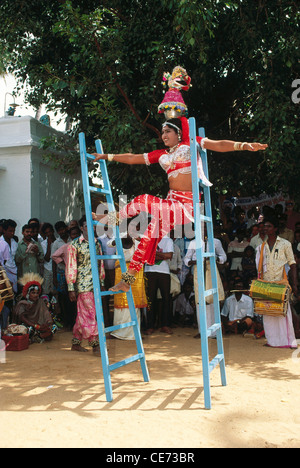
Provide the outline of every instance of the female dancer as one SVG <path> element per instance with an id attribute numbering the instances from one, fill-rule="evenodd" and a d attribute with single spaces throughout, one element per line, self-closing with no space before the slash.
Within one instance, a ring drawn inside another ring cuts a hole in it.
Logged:
<path id="1" fill-rule="evenodd" d="M 94 162 L 101 159 L 129 164 L 148 164 L 159 163 L 168 175 L 169 192 L 165 200 L 148 194 L 138 196 L 120 210 L 118 218 L 121 219 L 135 216 L 142 212 L 146 212 L 151 216 L 151 220 L 131 261 L 126 273 L 122 274 L 121 281 L 111 289 L 115 291 L 128 291 L 135 280 L 135 276 L 145 263 L 154 265 L 157 246 L 161 239 L 166 235 L 177 225 L 183 225 L 193 220 L 193 202 L 191 168 L 191 162 L 188 121 L 184 116 L 178 119 L 170 119 L 163 124 L 162 131 L 162 139 L 167 149 L 141 154 L 95 154 Z M 238 150 L 257 151 L 266 149 L 268 145 L 257 143 L 241 143 L 228 140 L 214 140 L 198 137 L 197 140 L 204 149 L 220 152 L 229 152 Z M 113 222 L 112 212 L 105 216 L 100 218 L 94 215 L 102 223 Z M 201 173 L 201 178 L 205 180 L 205 176 Z M 206 184 L 211 185 L 206 179 Z M 200 165 L 199 172 L 202 169 Z"/>

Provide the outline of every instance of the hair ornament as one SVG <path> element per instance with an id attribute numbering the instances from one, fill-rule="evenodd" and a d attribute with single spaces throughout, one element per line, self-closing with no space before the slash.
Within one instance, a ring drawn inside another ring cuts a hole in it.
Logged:
<path id="1" fill-rule="evenodd" d="M 33 273 L 25 273 L 21 279 L 20 277 L 19 283 L 23 286 L 22 295 L 23 297 L 27 298 L 27 296 L 32 289 L 37 289 L 41 295 L 42 290 L 42 284 L 44 280 L 39 274 Z"/>

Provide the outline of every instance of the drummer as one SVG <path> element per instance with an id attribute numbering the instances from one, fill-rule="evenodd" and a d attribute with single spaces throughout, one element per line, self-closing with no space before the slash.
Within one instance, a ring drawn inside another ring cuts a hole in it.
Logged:
<path id="1" fill-rule="evenodd" d="M 284 274 L 284 269 L 289 267 L 290 271 L 291 284 L 294 295 L 298 298 L 297 277 L 297 270 L 291 243 L 288 241 L 278 236 L 279 220 L 271 217 L 264 220 L 265 228 L 265 232 L 268 237 L 267 242 L 259 246 L 256 250 L 256 262 L 258 267 L 262 246 L 264 246 L 263 255 L 263 280 L 271 282 L 282 281 Z M 272 347 L 289 348 L 297 348 L 297 344 L 293 324 L 291 309 L 288 303 L 287 316 L 270 316 L 264 315 L 263 319 L 265 335 L 267 340 L 267 345 Z"/>

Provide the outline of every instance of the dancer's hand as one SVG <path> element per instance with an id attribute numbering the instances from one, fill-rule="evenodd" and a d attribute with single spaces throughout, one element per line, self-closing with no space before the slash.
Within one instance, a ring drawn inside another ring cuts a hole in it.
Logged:
<path id="1" fill-rule="evenodd" d="M 243 149 L 245 150 L 255 152 L 253 151 L 265 150 L 268 146 L 267 144 L 255 143 L 245 143 Z"/>
<path id="2" fill-rule="evenodd" d="M 99 160 L 105 160 L 107 159 L 107 155 L 106 154 L 92 153 L 91 155 L 95 157 L 95 158 L 93 162 L 95 162 Z"/>

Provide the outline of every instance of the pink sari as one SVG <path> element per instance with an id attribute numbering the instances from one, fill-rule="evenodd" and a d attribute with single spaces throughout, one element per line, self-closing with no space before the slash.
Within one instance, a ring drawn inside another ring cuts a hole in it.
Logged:
<path id="1" fill-rule="evenodd" d="M 78 294 L 77 303 L 77 315 L 76 322 L 73 329 L 73 337 L 81 342 L 83 340 L 87 340 L 92 345 L 98 344 L 98 328 L 96 320 L 96 312 L 95 305 L 94 296 L 93 292 L 85 292 Z"/>

